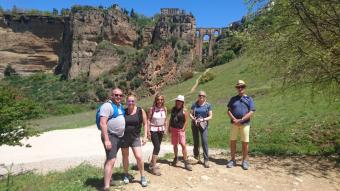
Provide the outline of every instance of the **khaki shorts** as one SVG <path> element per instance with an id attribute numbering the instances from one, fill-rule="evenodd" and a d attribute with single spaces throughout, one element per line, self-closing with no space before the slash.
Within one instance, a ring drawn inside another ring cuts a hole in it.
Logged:
<path id="1" fill-rule="evenodd" d="M 230 140 L 233 141 L 233 140 L 237 140 L 238 133 L 240 130 L 241 140 L 243 142 L 249 142 L 249 138 L 250 124 L 246 124 L 248 125 L 244 125 L 237 127 L 239 126 L 233 125 L 231 127 L 230 136 Z"/>

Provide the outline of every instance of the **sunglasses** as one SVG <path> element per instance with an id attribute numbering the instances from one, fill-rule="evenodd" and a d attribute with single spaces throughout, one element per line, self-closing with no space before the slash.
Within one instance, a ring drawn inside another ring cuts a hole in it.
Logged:
<path id="1" fill-rule="evenodd" d="M 122 98 L 124 96 L 121 94 L 114 94 L 115 97 L 119 97 Z"/>
<path id="2" fill-rule="evenodd" d="M 206 97 L 206 95 L 197 95 L 200 97 Z"/>
<path id="3" fill-rule="evenodd" d="M 244 89 L 246 87 L 244 86 L 236 86 L 236 89 Z"/>

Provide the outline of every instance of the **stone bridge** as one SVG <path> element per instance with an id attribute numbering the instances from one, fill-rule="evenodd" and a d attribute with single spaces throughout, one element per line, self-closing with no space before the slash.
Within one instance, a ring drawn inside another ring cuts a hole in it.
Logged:
<path id="1" fill-rule="evenodd" d="M 223 29 L 224 28 L 196 28 L 195 33 L 195 54 L 201 62 L 203 58 L 213 56 L 213 46 L 215 45 L 218 38 L 222 33 Z M 203 51 L 203 47 L 204 43 L 208 43 L 208 51 L 206 52 Z"/>

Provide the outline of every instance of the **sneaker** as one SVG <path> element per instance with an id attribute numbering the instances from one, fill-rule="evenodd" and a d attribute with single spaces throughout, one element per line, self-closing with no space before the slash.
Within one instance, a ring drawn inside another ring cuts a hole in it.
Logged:
<path id="1" fill-rule="evenodd" d="M 209 161 L 205 160 L 204 163 L 204 167 L 206 168 L 210 168 Z"/>
<path id="2" fill-rule="evenodd" d="M 147 187 L 147 181 L 145 176 L 141 176 L 141 183 L 142 187 Z"/>
<path id="3" fill-rule="evenodd" d="M 230 160 L 229 162 L 228 160 L 227 167 L 227 168 L 231 168 L 236 166 L 236 161 L 234 160 Z"/>
<path id="4" fill-rule="evenodd" d="M 172 166 L 177 166 L 178 159 L 179 158 L 175 157 L 172 162 Z"/>
<path id="5" fill-rule="evenodd" d="M 248 170 L 249 168 L 249 162 L 246 160 L 245 159 L 242 163 L 242 166 L 243 170 Z"/>
<path id="6" fill-rule="evenodd" d="M 191 166 L 188 162 L 189 161 L 185 161 L 184 163 L 185 167 L 186 170 L 191 171 L 192 171 L 192 167 Z"/>
<path id="7" fill-rule="evenodd" d="M 129 182 L 129 180 L 128 175 L 125 175 L 123 180 L 124 184 L 128 184 Z"/>

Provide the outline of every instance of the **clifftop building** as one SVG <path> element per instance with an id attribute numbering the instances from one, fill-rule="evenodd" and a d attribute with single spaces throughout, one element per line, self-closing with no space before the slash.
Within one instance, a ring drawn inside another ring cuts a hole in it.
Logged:
<path id="1" fill-rule="evenodd" d="M 180 15 L 184 14 L 183 15 L 187 13 L 183 10 L 176 8 L 161 8 L 161 14 L 164 15 Z"/>

